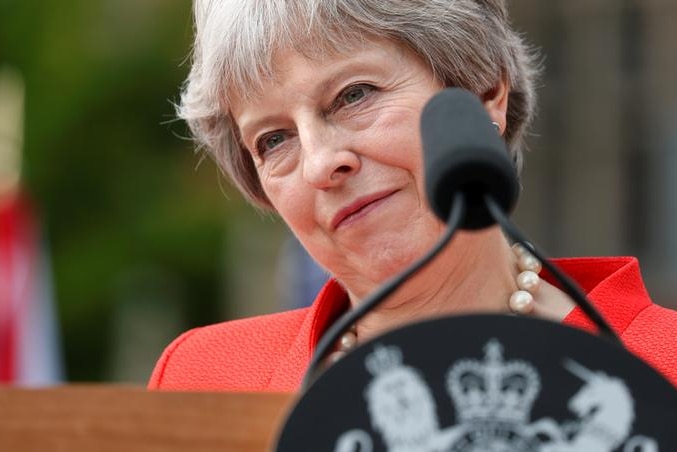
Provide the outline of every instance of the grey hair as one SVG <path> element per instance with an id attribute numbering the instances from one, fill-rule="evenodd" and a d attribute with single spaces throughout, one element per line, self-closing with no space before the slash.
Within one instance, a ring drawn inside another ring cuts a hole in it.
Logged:
<path id="1" fill-rule="evenodd" d="M 179 117 L 187 122 L 197 143 L 213 157 L 221 169 L 250 202 L 260 207 L 271 208 L 261 185 L 251 156 L 240 142 L 236 125 L 230 116 L 228 96 L 245 97 L 259 91 L 264 81 L 274 77 L 273 60 L 278 49 L 293 49 L 309 57 L 345 51 L 373 39 L 389 39 L 406 47 L 422 58 L 444 85 L 465 88 L 480 96 L 495 88 L 501 79 L 508 82 L 510 90 L 505 137 L 518 172 L 521 168 L 525 132 L 535 112 L 535 83 L 539 70 L 537 55 L 510 26 L 505 0 L 194 0 L 195 39 L 191 71 L 184 85 L 177 111 Z"/>

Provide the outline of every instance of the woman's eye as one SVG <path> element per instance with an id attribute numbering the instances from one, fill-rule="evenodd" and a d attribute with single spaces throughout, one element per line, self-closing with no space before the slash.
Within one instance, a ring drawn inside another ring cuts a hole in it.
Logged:
<path id="1" fill-rule="evenodd" d="M 340 97 L 339 102 L 341 104 L 347 105 L 355 103 L 359 101 L 369 94 L 369 93 L 375 89 L 371 86 L 363 84 L 352 86 L 343 91 Z"/>
<path id="2" fill-rule="evenodd" d="M 257 143 L 257 149 L 260 155 L 262 155 L 280 145 L 285 139 L 284 134 L 275 132 L 277 133 L 273 133 L 267 134 L 260 138 Z"/>

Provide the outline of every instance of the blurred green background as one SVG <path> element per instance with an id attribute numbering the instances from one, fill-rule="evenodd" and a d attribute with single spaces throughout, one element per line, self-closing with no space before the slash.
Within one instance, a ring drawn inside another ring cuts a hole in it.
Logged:
<path id="1" fill-rule="evenodd" d="M 157 343 L 166 341 L 188 326 L 210 322 L 223 314 L 216 302 L 222 285 L 225 219 L 241 206 L 225 201 L 214 166 L 207 160 L 199 165 L 183 124 L 175 122 L 172 103 L 187 72 L 186 62 L 192 31 L 189 1 L 94 1 L 84 0 L 48 1 L 2 0 L 0 12 L 0 64 L 16 67 L 25 77 L 26 93 L 25 143 L 23 159 L 23 183 L 38 206 L 50 249 L 69 380 L 92 381 L 125 377 L 126 373 L 112 368 L 116 338 L 127 334 L 158 335 Z M 123 326 L 114 322 L 128 322 L 133 313 L 159 318 L 156 325 Z"/>
<path id="2" fill-rule="evenodd" d="M 184 125 L 174 120 L 173 105 L 187 71 L 192 29 L 189 0 L 0 0 L 0 66 L 16 68 L 25 78 L 26 94 L 22 182 L 38 207 L 51 259 L 68 381 L 126 381 L 144 384 L 161 349 L 178 333 L 193 326 L 280 308 L 275 282 L 278 252 L 288 233 L 276 220 L 253 213 L 220 177 L 212 162 L 195 154 Z M 677 108 L 675 54 L 669 47 L 676 37 L 677 6 L 674 1 L 562 1 L 524 0 L 511 2 L 516 24 L 544 51 L 547 70 L 541 88 L 541 111 L 527 160 L 523 200 L 516 216 L 525 230 L 554 254 L 638 254 L 650 270 L 650 287 L 660 302 L 670 304 L 676 299 L 673 284 L 677 262 L 677 220 L 674 177 L 677 142 L 673 133 Z"/>

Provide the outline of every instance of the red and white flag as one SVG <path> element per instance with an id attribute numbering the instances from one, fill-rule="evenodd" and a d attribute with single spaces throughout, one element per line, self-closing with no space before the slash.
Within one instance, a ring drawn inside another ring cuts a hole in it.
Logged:
<path id="1" fill-rule="evenodd" d="M 32 208 L 26 196 L 16 193 L 0 197 L 0 383 L 27 386 L 41 386 L 59 383 L 62 379 L 62 364 L 58 330 L 52 294 L 52 287 L 47 256 L 40 239 L 40 231 Z"/>

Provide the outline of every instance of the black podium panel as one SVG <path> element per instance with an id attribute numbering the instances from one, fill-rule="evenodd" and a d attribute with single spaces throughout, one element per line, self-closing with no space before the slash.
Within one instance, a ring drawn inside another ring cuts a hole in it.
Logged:
<path id="1" fill-rule="evenodd" d="M 637 452 L 677 451 L 677 390 L 654 370 L 618 345 L 576 329 L 539 319 L 494 315 L 479 315 L 444 318 L 410 325 L 365 343 L 326 371 L 302 398 L 289 417 L 279 439 L 277 451 L 318 451 L 357 452 L 381 451 L 526 452 L 604 452 L 608 451 Z"/>

